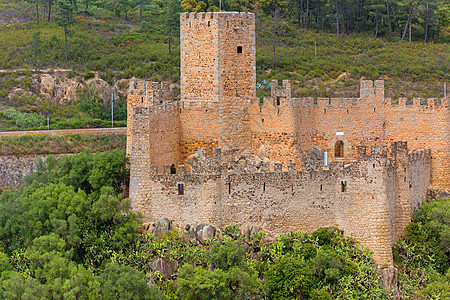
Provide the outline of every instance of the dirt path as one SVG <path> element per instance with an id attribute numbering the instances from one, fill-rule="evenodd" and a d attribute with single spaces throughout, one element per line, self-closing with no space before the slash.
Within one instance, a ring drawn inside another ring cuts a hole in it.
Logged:
<path id="1" fill-rule="evenodd" d="M 127 130 L 127 127 L 116 127 L 112 128 L 96 128 L 74 129 L 68 129 L 46 130 L 22 131 L 0 131 L 0 137 L 10 136 L 15 137 L 27 135 L 38 135 L 61 134 L 95 134 L 116 133 L 125 134 Z"/>

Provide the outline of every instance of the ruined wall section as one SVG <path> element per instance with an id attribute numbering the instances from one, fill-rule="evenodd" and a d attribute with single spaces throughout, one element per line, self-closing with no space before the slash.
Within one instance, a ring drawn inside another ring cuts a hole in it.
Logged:
<path id="1" fill-rule="evenodd" d="M 127 143 L 126 152 L 127 156 L 131 156 L 132 144 L 132 131 L 133 133 L 132 125 L 133 111 L 134 107 L 141 106 L 148 106 L 157 105 L 161 104 L 165 102 L 171 102 L 170 95 L 170 84 L 166 82 L 161 83 L 135 79 L 131 79 L 129 83 L 129 87 L 127 93 L 127 120 L 129 120 L 127 123 Z"/>
<path id="2" fill-rule="evenodd" d="M 410 201 L 411 212 L 416 211 L 420 206 L 420 205 L 426 201 L 427 190 L 431 179 L 431 152 L 428 148 L 427 150 L 420 150 L 409 154 L 409 180 Z"/>
<path id="3" fill-rule="evenodd" d="M 278 85 L 278 81 L 272 81 L 272 88 L 271 97 L 264 98 L 262 103 L 257 99 L 252 100 L 250 108 L 251 140 L 251 150 L 255 155 L 260 146 L 264 144 L 266 151 L 266 157 L 271 160 L 280 162 L 287 166 L 288 163 L 296 163 L 299 167 L 301 163 L 301 158 L 298 135 L 299 130 L 298 126 L 299 112 L 298 102 L 291 100 L 291 87 L 289 81 L 283 80 L 282 86 Z"/>

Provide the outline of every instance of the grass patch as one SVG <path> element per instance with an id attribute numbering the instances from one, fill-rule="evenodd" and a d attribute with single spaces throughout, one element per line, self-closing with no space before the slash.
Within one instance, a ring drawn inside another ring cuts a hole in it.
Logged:
<path id="1" fill-rule="evenodd" d="M 126 145 L 126 134 L 92 134 L 88 135 L 74 134 L 54 134 L 46 135 L 42 135 L 29 135 L 17 137 L 0 137 L 0 149 L 2 149 L 2 155 L 28 155 L 51 154 L 78 153 L 86 149 L 96 152 L 102 152 L 117 149 L 125 149 Z"/>

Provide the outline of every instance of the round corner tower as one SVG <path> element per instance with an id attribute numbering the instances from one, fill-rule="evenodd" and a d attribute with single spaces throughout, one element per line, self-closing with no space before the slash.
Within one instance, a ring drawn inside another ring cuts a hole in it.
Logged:
<path id="1" fill-rule="evenodd" d="M 256 77 L 255 18 L 253 13 L 223 12 L 211 12 L 207 13 L 182 13 L 180 17 L 181 33 L 181 99 L 184 104 L 183 108 L 202 108 L 202 112 L 196 112 L 194 120 L 184 119 L 181 114 L 183 130 L 182 139 L 192 139 L 192 136 L 202 141 L 198 144 L 210 145 L 224 149 L 226 158 L 226 150 L 231 150 L 235 153 L 249 148 L 250 139 L 249 110 L 250 99 L 256 98 Z M 187 153 L 193 151 L 192 146 Z"/>

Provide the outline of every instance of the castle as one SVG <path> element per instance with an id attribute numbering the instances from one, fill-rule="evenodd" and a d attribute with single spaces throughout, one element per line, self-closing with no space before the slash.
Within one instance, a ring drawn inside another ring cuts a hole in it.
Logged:
<path id="1" fill-rule="evenodd" d="M 179 229 L 188 224 L 209 223 L 219 228 L 229 225 L 252 225 L 273 236 L 295 230 L 314 230 L 320 227 L 337 226 L 347 235 L 352 235 L 374 252 L 375 261 L 383 268 L 393 265 L 392 245 L 403 235 L 411 214 L 425 199 L 429 188 L 450 190 L 450 114 L 448 99 L 413 99 L 412 104 L 401 98 L 396 101 L 384 97 L 384 81 L 361 81 L 360 98 L 337 99 L 313 98 L 292 99 L 290 82 L 283 79 L 282 86 L 275 80 L 271 86 L 271 96 L 263 99 L 256 98 L 255 17 L 250 12 L 181 13 L 181 100 L 170 99 L 169 84 L 132 80 L 128 92 L 128 128 L 127 153 L 130 158 L 130 196 L 134 209 L 142 212 L 147 223 L 167 216 Z"/>

